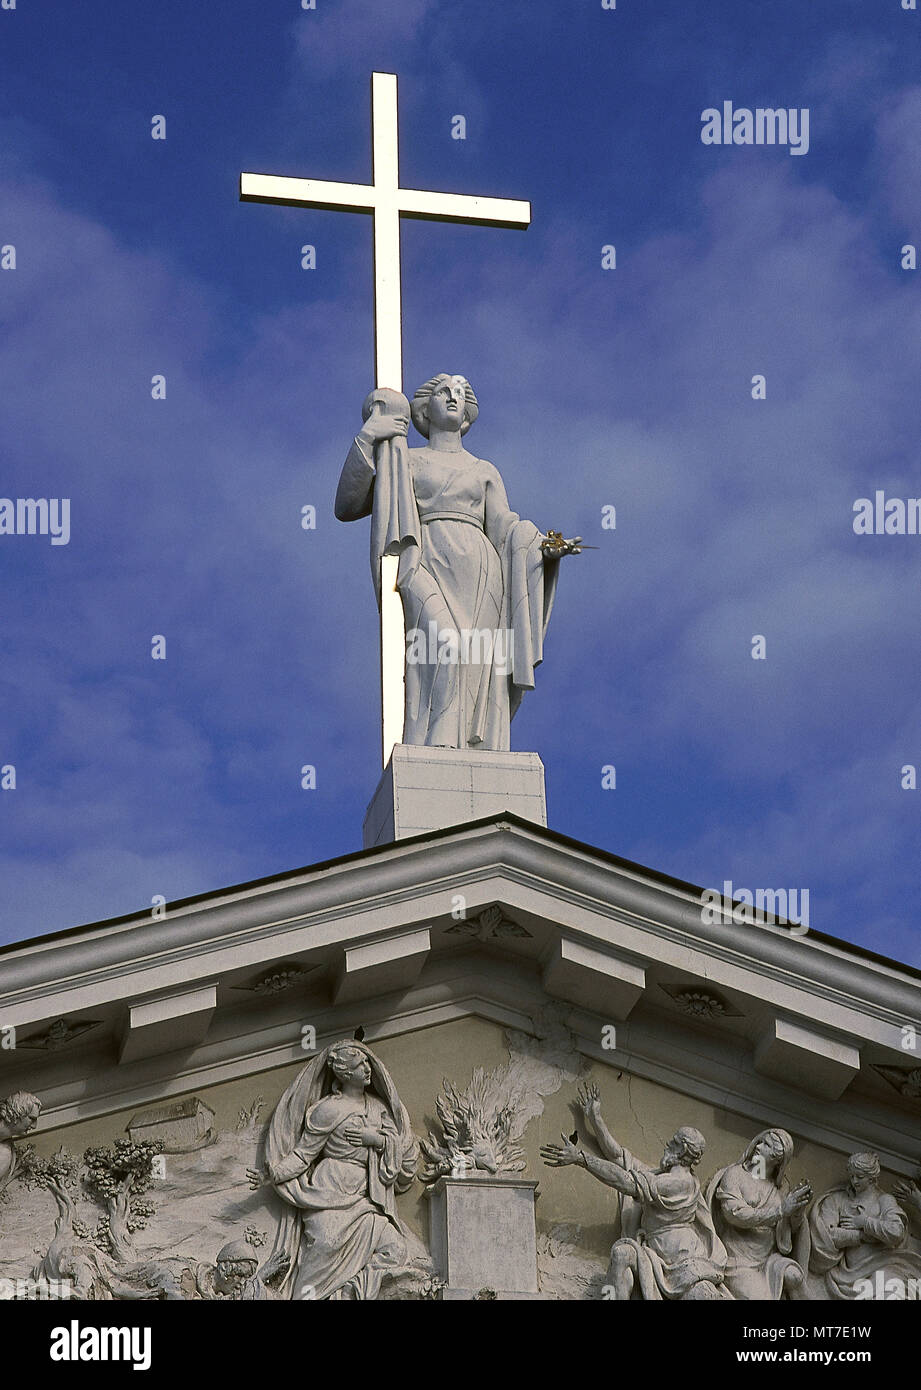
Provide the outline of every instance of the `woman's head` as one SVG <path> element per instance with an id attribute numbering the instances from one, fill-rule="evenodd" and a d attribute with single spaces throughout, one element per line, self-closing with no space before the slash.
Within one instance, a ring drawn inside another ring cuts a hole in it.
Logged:
<path id="1" fill-rule="evenodd" d="M 444 428 L 452 428 L 452 418 L 459 421 L 460 435 L 464 435 L 478 416 L 478 404 L 474 391 L 464 376 L 441 373 L 424 383 L 414 394 L 411 409 L 413 422 L 418 432 L 425 438 L 429 437 L 431 423 L 435 423 Z"/>
<path id="2" fill-rule="evenodd" d="M 849 1155 L 847 1166 L 848 1175 L 851 1185 L 855 1190 L 860 1191 L 875 1184 L 880 1175 L 881 1167 L 878 1155 L 873 1152 L 860 1152 Z"/>
<path id="3" fill-rule="evenodd" d="M 770 1178 L 779 1186 L 787 1165 L 793 1154 L 793 1142 L 791 1137 L 786 1131 L 779 1129 L 770 1129 L 761 1132 L 750 1142 L 743 1157 L 743 1162 L 759 1161 L 762 1168 L 761 1176 Z"/>
<path id="4" fill-rule="evenodd" d="M 363 1048 L 354 1043 L 343 1042 L 332 1047 L 328 1055 L 328 1065 L 338 1083 L 356 1081 L 365 1086 L 369 1085 L 371 1078 L 371 1070 L 367 1055 Z"/>

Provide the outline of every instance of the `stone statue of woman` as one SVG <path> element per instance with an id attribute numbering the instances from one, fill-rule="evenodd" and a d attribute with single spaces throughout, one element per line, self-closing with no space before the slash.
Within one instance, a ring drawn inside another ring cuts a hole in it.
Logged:
<path id="1" fill-rule="evenodd" d="M 774 1300 L 798 1296 L 805 1279 L 803 1263 L 808 1262 L 808 1230 L 804 1225 L 805 1212 L 812 1195 L 811 1185 L 804 1180 L 788 1193 L 784 1186 L 785 1173 L 794 1153 L 793 1139 L 784 1129 L 768 1129 L 755 1136 L 737 1161 L 716 1173 L 709 1183 L 705 1197 L 713 1216 L 714 1227 L 728 1255 L 723 1280 L 736 1300 Z"/>
<path id="2" fill-rule="evenodd" d="M 307 1065 L 281 1097 L 271 1120 L 265 1146 L 266 1173 L 249 1171 L 252 1186 L 272 1185 L 284 1203 L 270 1263 L 288 1261 L 285 1276 L 277 1285 L 293 1299 L 343 1300 L 376 1298 L 385 1273 L 399 1271 L 406 1257 L 405 1230 L 396 1213 L 396 1194 L 408 1190 L 415 1175 L 419 1150 L 408 1117 L 389 1073 L 373 1052 L 358 1041 L 340 1041 L 323 1050 Z"/>
<path id="3" fill-rule="evenodd" d="M 384 555 L 399 555 L 397 587 L 402 599 L 406 636 L 404 744 L 508 751 L 510 722 L 525 691 L 533 688 L 556 588 L 559 558 L 581 552 L 581 538 L 566 540 L 558 531 L 545 534 L 511 511 L 501 477 L 494 465 L 467 452 L 461 441 L 479 413 L 475 394 L 464 376 L 440 374 L 418 389 L 411 405 L 401 393 L 381 388 L 368 395 L 362 410 L 364 424 L 351 447 L 342 470 L 335 502 L 335 515 L 345 522 L 371 515 L 371 568 L 380 607 L 380 561 Z M 405 442 L 411 417 L 426 445 L 411 450 Z"/>

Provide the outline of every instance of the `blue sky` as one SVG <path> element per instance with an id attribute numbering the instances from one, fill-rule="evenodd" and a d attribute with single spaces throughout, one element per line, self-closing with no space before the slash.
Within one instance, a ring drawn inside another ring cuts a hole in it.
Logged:
<path id="1" fill-rule="evenodd" d="M 367 525 L 335 522 L 331 499 L 371 376 L 371 235 L 369 218 L 238 203 L 241 169 L 365 182 L 370 175 L 369 72 L 399 73 L 403 184 L 532 200 L 534 221 L 527 233 L 408 222 L 403 229 L 405 379 L 409 389 L 441 369 L 470 376 L 482 409 L 467 446 L 499 467 L 520 513 L 601 547 L 565 563 L 538 685 L 513 723 L 512 746 L 542 754 L 553 828 L 699 885 L 809 888 L 811 926 L 918 965 L 921 793 L 900 788 L 902 765 L 921 764 L 919 536 L 854 536 L 851 507 L 858 496 L 920 496 L 919 273 L 900 269 L 901 245 L 921 241 L 921 16 L 892 0 L 713 0 L 620 0 L 614 12 L 591 0 L 320 0 L 307 12 L 293 0 L 124 3 L 21 0 L 0 15 L 0 244 L 16 245 L 17 269 L 0 273 L 0 496 L 71 498 L 71 542 L 0 536 L 0 765 L 15 764 L 17 789 L 0 793 L 0 940 L 14 940 L 309 864 L 359 848 L 363 813 L 378 779 L 377 621 L 367 564 Z M 701 111 L 723 103 L 810 109 L 810 151 L 701 144 Z M 167 660 L 151 661 L 151 635 L 167 636 Z M 302 244 L 316 246 L 317 270 L 300 269 Z M 617 506 L 617 531 L 601 530 L 602 506 Z M 601 270 L 603 244 L 617 246 L 617 270 Z M 300 509 L 317 506 L 317 530 L 300 529 Z M 767 399 L 751 400 L 753 374 L 767 376 Z M 602 765 L 617 766 L 617 790 L 602 790 Z M 166 115 L 166 141 L 150 139 L 153 115 Z M 318 789 L 301 790 L 299 771 L 315 765 Z M 765 635 L 767 660 L 751 660 L 752 635 Z M 451 139 L 453 115 L 466 116 L 467 140 Z M 167 376 L 166 400 L 150 399 L 156 373 Z"/>

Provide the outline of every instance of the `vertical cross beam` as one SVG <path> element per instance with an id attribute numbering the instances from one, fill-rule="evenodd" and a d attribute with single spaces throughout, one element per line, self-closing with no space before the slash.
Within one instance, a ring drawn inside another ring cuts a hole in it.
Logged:
<path id="1" fill-rule="evenodd" d="M 377 197 L 374 218 L 374 310 L 376 386 L 402 390 L 402 313 L 400 244 L 398 99 L 396 74 L 372 73 L 372 177 Z M 401 596 L 397 588 L 399 556 L 386 555 L 380 561 L 380 639 L 382 766 L 386 768 L 395 744 L 402 741 L 405 712 L 405 620 Z"/>
<path id="2" fill-rule="evenodd" d="M 395 74 L 374 72 L 372 80 L 373 181 L 376 193 L 374 224 L 374 267 L 375 297 L 374 308 L 376 385 L 402 391 L 402 307 L 401 292 L 398 127 L 397 78 Z"/>

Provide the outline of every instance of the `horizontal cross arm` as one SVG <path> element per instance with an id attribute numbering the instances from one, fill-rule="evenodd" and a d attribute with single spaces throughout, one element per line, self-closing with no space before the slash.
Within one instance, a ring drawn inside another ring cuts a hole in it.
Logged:
<path id="1" fill-rule="evenodd" d="M 408 217 L 459 222 L 477 225 L 502 226 L 524 229 L 529 226 L 531 219 L 531 206 L 528 201 L 435 192 L 400 188 L 397 194 L 401 214 Z"/>
<path id="2" fill-rule="evenodd" d="M 309 206 L 323 209 L 372 212 L 375 205 L 375 191 L 373 186 L 350 183 L 248 173 L 242 173 L 240 177 L 240 199 L 244 201 Z"/>
<path id="3" fill-rule="evenodd" d="M 324 209 L 370 212 L 383 203 L 407 217 L 458 222 L 476 225 L 505 226 L 523 229 L 530 225 L 531 205 L 526 201 L 407 189 L 385 192 L 370 185 L 260 174 L 245 172 L 240 175 L 240 198 L 244 201 L 308 206 Z"/>

